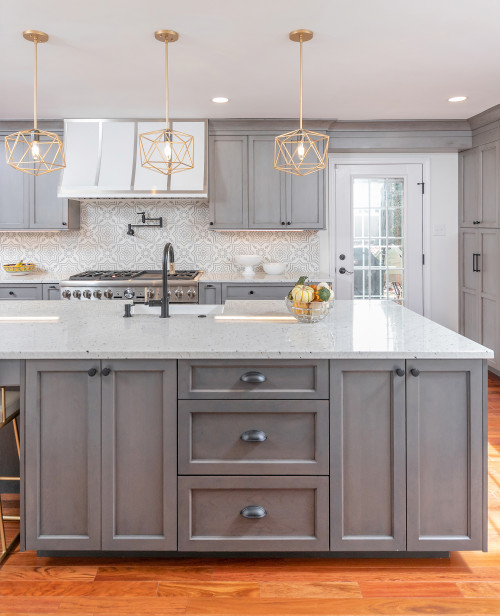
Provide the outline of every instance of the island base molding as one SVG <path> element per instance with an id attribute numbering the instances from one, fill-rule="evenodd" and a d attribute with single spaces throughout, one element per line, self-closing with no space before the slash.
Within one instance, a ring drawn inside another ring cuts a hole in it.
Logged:
<path id="1" fill-rule="evenodd" d="M 206 359 L 141 359 L 25 360 L 22 371 L 21 546 L 44 555 L 98 555 L 173 556 L 233 554 L 351 557 L 446 557 L 451 550 L 487 550 L 487 361 L 483 359 L 383 359 Z"/>

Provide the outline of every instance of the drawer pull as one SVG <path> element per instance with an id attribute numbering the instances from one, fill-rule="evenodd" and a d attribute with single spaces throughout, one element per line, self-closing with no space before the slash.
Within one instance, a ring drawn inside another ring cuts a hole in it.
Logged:
<path id="1" fill-rule="evenodd" d="M 240 439 L 245 442 L 263 442 L 267 439 L 267 435 L 261 430 L 252 429 L 246 431 L 241 434 Z"/>
<path id="2" fill-rule="evenodd" d="M 250 371 L 240 376 L 240 380 L 246 383 L 263 383 L 267 380 L 266 376 L 259 372 L 255 371 Z"/>
<path id="3" fill-rule="evenodd" d="M 245 518 L 250 519 L 258 519 L 263 518 L 268 514 L 264 507 L 258 506 L 252 505 L 254 506 L 247 506 L 240 511 L 240 515 Z"/>

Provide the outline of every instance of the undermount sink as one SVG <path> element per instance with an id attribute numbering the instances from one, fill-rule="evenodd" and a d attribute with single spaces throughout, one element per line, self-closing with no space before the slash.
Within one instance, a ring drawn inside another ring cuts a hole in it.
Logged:
<path id="1" fill-rule="evenodd" d="M 169 312 L 171 316 L 182 315 L 190 315 L 194 316 L 205 315 L 211 315 L 222 314 L 224 310 L 224 305 L 211 305 L 189 304 L 169 304 Z M 139 303 L 133 305 L 132 313 L 135 315 L 149 315 L 160 316 L 161 306 L 151 306 Z"/>

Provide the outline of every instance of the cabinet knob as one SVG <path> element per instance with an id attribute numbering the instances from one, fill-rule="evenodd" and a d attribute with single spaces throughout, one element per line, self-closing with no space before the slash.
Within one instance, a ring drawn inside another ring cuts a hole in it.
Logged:
<path id="1" fill-rule="evenodd" d="M 246 506 L 240 511 L 240 515 L 245 518 L 250 519 L 259 519 L 263 518 L 268 514 L 264 507 L 252 505 L 253 506 Z"/>
<path id="2" fill-rule="evenodd" d="M 13 291 L 9 291 L 9 295 L 14 296 L 15 294 L 15 292 Z"/>
<path id="3" fill-rule="evenodd" d="M 255 291 L 251 290 L 249 292 L 250 295 L 254 294 L 254 292 Z"/>
<path id="4" fill-rule="evenodd" d="M 262 383 L 266 381 L 267 380 L 266 376 L 261 373 L 257 371 L 249 371 L 241 376 L 240 379 L 242 382 L 249 383 Z"/>
<path id="5" fill-rule="evenodd" d="M 215 224 L 212 222 L 211 222 L 208 224 L 212 226 Z"/>
<path id="6" fill-rule="evenodd" d="M 261 430 L 252 429 L 246 431 L 241 434 L 240 439 L 245 442 L 263 442 L 267 439 L 267 435 Z"/>
<path id="7" fill-rule="evenodd" d="M 287 225 L 291 225 L 291 222 L 289 221 L 288 220 Z"/>
<path id="8" fill-rule="evenodd" d="M 104 368 L 102 371 L 102 375 L 104 376 L 108 376 L 111 372 L 111 369 L 109 368 Z"/>
<path id="9" fill-rule="evenodd" d="M 67 226 L 67 222 L 62 221 L 64 222 L 60 223 L 63 225 L 61 226 Z"/>
<path id="10" fill-rule="evenodd" d="M 282 225 L 284 226 L 286 224 L 285 221 L 282 221 L 281 224 Z"/>
<path id="11" fill-rule="evenodd" d="M 400 377 L 403 377 L 405 375 L 405 371 L 403 369 L 399 368 L 398 367 L 395 371 L 396 375 Z"/>
<path id="12" fill-rule="evenodd" d="M 410 371 L 410 374 L 411 372 L 412 376 L 417 377 L 419 376 L 420 372 L 418 369 L 414 368 L 413 367 Z"/>
<path id="13" fill-rule="evenodd" d="M 98 369 L 92 368 L 88 370 L 88 375 L 91 377 L 95 376 L 97 374 L 97 370 Z"/>
<path id="14" fill-rule="evenodd" d="M 473 221 L 474 226 L 475 225 L 480 224 L 481 221 L 477 220 L 478 221 Z"/>

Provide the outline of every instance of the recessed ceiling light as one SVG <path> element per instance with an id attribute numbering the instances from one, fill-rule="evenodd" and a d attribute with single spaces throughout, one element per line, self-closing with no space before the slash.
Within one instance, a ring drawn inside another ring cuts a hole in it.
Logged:
<path id="1" fill-rule="evenodd" d="M 226 103 L 230 100 L 226 97 L 215 97 L 210 100 L 215 103 Z"/>
<path id="2" fill-rule="evenodd" d="M 467 100 L 467 97 L 465 96 L 456 96 L 448 99 L 448 102 L 454 103 L 457 102 L 463 102 Z"/>

